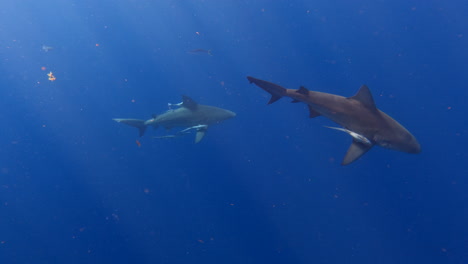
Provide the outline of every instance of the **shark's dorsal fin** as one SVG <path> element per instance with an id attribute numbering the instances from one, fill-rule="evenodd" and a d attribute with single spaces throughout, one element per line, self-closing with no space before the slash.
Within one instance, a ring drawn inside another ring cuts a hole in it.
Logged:
<path id="1" fill-rule="evenodd" d="M 309 90 L 303 86 L 300 86 L 300 88 L 294 92 L 304 95 L 308 95 L 309 94 Z"/>
<path id="2" fill-rule="evenodd" d="M 314 109 L 313 109 L 311 105 L 308 105 L 309 112 L 309 116 L 310 118 L 314 118 L 321 115 L 321 114 Z"/>
<path id="3" fill-rule="evenodd" d="M 348 98 L 356 100 L 360 102 L 367 107 L 372 110 L 376 110 L 377 109 L 371 93 L 369 89 L 366 85 L 362 85 L 359 90 L 354 96 Z"/>
<path id="4" fill-rule="evenodd" d="M 369 150 L 372 148 L 372 145 L 367 145 L 362 143 L 355 140 L 354 139 L 346 154 L 341 164 L 342 165 L 347 165 L 353 162 L 359 158 Z"/>
<path id="5" fill-rule="evenodd" d="M 198 105 L 196 101 L 195 101 L 191 98 L 187 96 L 183 95 L 182 96 L 183 102 L 182 107 L 188 108 L 189 109 L 193 111 L 197 109 Z"/>

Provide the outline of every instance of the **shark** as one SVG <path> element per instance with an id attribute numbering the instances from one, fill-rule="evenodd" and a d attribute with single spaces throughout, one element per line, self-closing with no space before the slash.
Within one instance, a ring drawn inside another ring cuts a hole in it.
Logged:
<path id="1" fill-rule="evenodd" d="M 298 89 L 288 89 L 276 84 L 249 76 L 247 78 L 249 82 L 254 84 L 271 94 L 271 98 L 267 104 L 271 104 L 277 101 L 283 97 L 289 97 L 293 99 L 292 103 L 297 103 L 301 102 L 307 104 L 310 118 L 314 118 L 319 116 L 323 116 L 342 126 L 343 128 L 328 127 L 330 128 L 348 133 L 352 138 L 352 142 L 341 164 L 347 165 L 357 160 L 371 149 L 375 145 L 385 148 L 413 154 L 420 153 L 421 147 L 417 139 L 403 126 L 391 117 L 377 108 L 369 88 L 365 85 L 361 86 L 357 93 L 353 96 L 347 97 L 321 92 L 311 91 L 302 86 Z"/>
<path id="2" fill-rule="evenodd" d="M 209 126 L 212 125 L 217 124 L 225 120 L 235 117 L 237 113 L 228 110 L 213 106 L 199 104 L 190 97 L 183 95 L 181 103 L 173 104 L 169 103 L 168 105 L 170 109 L 164 113 L 158 115 L 154 115 L 151 119 L 146 120 L 126 118 L 113 118 L 114 121 L 138 128 L 140 137 L 143 136 L 148 126 L 151 126 L 155 128 L 164 127 L 168 130 L 175 127 L 184 127 L 187 128 L 173 135 L 163 136 L 157 138 L 171 138 L 186 134 L 192 131 L 196 131 L 195 143 L 201 142 Z"/>

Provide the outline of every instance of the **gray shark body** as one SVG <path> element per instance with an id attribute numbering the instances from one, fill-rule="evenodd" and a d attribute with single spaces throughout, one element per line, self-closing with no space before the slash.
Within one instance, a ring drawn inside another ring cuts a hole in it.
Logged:
<path id="1" fill-rule="evenodd" d="M 182 96 L 183 102 L 179 104 L 174 104 L 180 108 L 175 109 L 171 109 L 164 113 L 152 116 L 154 117 L 148 120 L 132 119 L 118 118 L 112 119 L 117 122 L 126 124 L 138 128 L 140 136 L 143 136 L 148 126 L 156 128 L 161 126 L 170 129 L 176 127 L 185 127 L 185 129 L 176 135 L 182 135 L 191 130 L 196 130 L 196 138 L 195 142 L 198 143 L 204 136 L 208 126 L 212 125 L 233 117 L 237 115 L 234 112 L 224 109 L 212 106 L 198 104 L 188 96 Z"/>
<path id="2" fill-rule="evenodd" d="M 324 116 L 344 127 L 347 133 L 352 132 L 357 134 L 369 140 L 371 144 L 358 139 L 359 137 L 353 135 L 353 141 L 346 154 L 341 165 L 347 165 L 358 159 L 375 145 L 394 150 L 410 153 L 419 153 L 421 149 L 419 143 L 413 135 L 399 123 L 376 107 L 370 91 L 367 86 L 362 86 L 356 95 L 351 97 L 347 97 L 314 91 L 310 91 L 303 87 L 299 89 L 287 89 L 273 83 L 251 77 L 247 77 L 248 80 L 271 94 L 272 96 L 268 104 L 275 102 L 284 96 L 293 98 L 293 103 L 302 102 L 308 105 L 310 117 Z"/>

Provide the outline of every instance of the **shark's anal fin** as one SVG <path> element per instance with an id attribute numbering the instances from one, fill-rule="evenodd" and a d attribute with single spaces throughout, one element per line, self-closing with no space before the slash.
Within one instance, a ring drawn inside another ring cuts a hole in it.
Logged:
<path id="1" fill-rule="evenodd" d="M 308 105 L 309 112 L 309 116 L 310 118 L 314 118 L 320 116 L 321 114 L 314 109 L 313 109 L 311 105 Z"/>
<path id="2" fill-rule="evenodd" d="M 342 165 L 347 165 L 353 162 L 359 158 L 372 148 L 372 145 L 368 145 L 354 140 L 353 141 L 346 154 L 341 164 Z"/>

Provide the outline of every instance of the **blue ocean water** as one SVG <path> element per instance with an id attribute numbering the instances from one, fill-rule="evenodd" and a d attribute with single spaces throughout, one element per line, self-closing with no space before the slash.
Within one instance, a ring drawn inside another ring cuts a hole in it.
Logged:
<path id="1" fill-rule="evenodd" d="M 0 119 L 2 123 L 0 157 L 0 263 L 388 263 L 468 263 L 468 161 L 466 151 L 468 131 L 466 120 L 468 92 L 468 4 L 464 1 L 366 1 L 166 0 L 39 1 L 24 0 L 0 2 Z M 291 104 L 285 99 L 268 106 L 269 94 L 247 81 L 246 76 L 254 76 L 292 89 L 303 85 L 312 90 L 352 97 L 363 83 L 368 85 L 379 108 L 400 122 L 418 138 L 423 152 L 415 155 L 375 147 L 356 162 L 344 167 L 340 163 L 351 141 L 349 135 L 322 127 L 336 125 L 322 116 L 310 120 L 305 104 Z M 154 139 L 174 131 L 150 130 L 140 139 L 136 129 L 111 121 L 116 117 L 148 119 L 167 110 L 167 103 L 179 103 L 182 95 L 188 95 L 198 102 L 228 109 L 237 113 L 236 117 L 210 128 L 202 142 L 193 144 L 193 135 L 172 139 Z M 196 49 L 210 50 L 212 56 L 206 53 L 189 53 Z M 57 80 L 47 80 L 51 71 Z"/>

